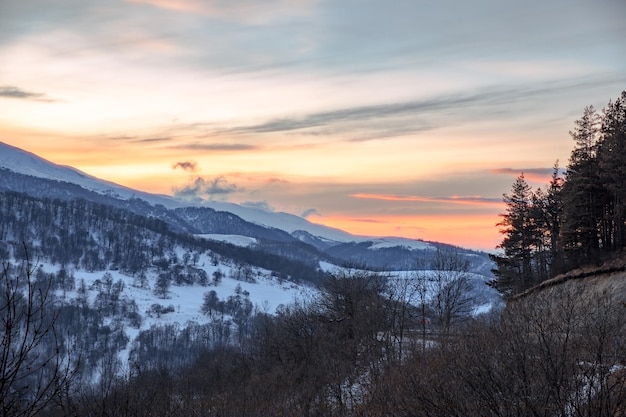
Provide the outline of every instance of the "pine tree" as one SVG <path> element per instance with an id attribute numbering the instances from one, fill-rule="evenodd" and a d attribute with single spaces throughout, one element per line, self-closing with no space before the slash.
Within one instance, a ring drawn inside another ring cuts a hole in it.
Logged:
<path id="1" fill-rule="evenodd" d="M 562 268 L 562 262 L 559 241 L 563 209 L 563 194 L 562 192 L 564 181 L 559 174 L 558 159 L 554 165 L 550 182 L 545 191 L 539 189 L 535 192 L 533 204 L 534 211 L 533 216 L 537 224 L 538 238 L 539 245 L 537 249 L 537 271 L 540 281 L 550 278 L 560 272 Z"/>
<path id="2" fill-rule="evenodd" d="M 564 208 L 561 235 L 561 244 L 568 262 L 572 266 L 598 259 L 599 250 L 601 245 L 598 230 L 598 226 L 601 221 L 606 192 L 599 178 L 599 168 L 597 156 L 598 147 L 601 140 L 600 129 L 600 118 L 593 106 L 585 108 L 583 116 L 576 122 L 576 129 L 570 134 L 577 144 L 571 154 L 563 190 Z"/>
<path id="3" fill-rule="evenodd" d="M 626 214 L 626 91 L 624 91 L 619 99 L 613 103 L 609 103 L 602 116 L 602 130 L 603 139 L 598 151 L 598 163 L 600 171 L 600 179 L 605 186 L 608 194 L 605 207 L 601 233 L 602 242 L 606 250 L 614 251 L 623 248 L 626 244 L 626 230 L 625 226 Z"/>
<path id="4" fill-rule="evenodd" d="M 536 244 L 537 233 L 532 214 L 533 191 L 531 187 L 525 180 L 523 172 L 513 184 L 511 194 L 504 194 L 503 199 L 507 206 L 505 214 L 501 214 L 503 220 L 496 225 L 504 227 L 499 231 L 504 235 L 503 242 L 497 247 L 503 250 L 503 255 L 493 255 L 492 259 L 496 262 L 497 268 L 494 272 L 497 278 L 493 284 L 501 292 L 506 295 L 529 287 L 534 280 L 532 276 L 532 260 L 533 248 Z"/>
<path id="5" fill-rule="evenodd" d="M 546 190 L 539 189 L 533 192 L 522 175 L 515 181 L 510 195 L 504 195 L 507 211 L 498 225 L 505 227 L 500 231 L 505 235 L 499 247 L 504 254 L 491 256 L 496 264 L 494 287 L 506 295 L 529 287 L 568 269 L 592 262 L 599 263 L 606 255 L 623 249 L 626 245 L 626 91 L 599 115 L 592 106 L 586 107 L 581 118 L 575 122 L 575 129 L 569 133 L 575 142 L 567 168 L 565 181 L 559 175 L 558 164 L 555 164 L 551 181 Z"/>

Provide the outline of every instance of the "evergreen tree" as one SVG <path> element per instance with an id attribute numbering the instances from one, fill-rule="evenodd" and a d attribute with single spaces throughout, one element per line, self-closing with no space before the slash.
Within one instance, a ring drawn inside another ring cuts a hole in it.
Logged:
<path id="1" fill-rule="evenodd" d="M 537 224 L 538 240 L 537 254 L 535 256 L 536 268 L 539 282 L 551 277 L 560 272 L 562 268 L 561 254 L 559 240 L 563 209 L 563 194 L 562 192 L 564 181 L 559 174 L 558 159 L 554 165 L 551 179 L 549 184 L 545 191 L 540 188 L 535 192 L 533 200 L 533 216 Z"/>
<path id="2" fill-rule="evenodd" d="M 626 91 L 624 91 L 619 99 L 613 103 L 609 103 L 602 116 L 602 125 L 601 129 L 603 137 L 602 143 L 598 150 L 598 164 L 600 171 L 599 178 L 606 188 L 607 196 L 601 232 L 602 243 L 606 250 L 614 251 L 623 248 L 626 244 L 626 230 L 625 226 L 626 212 Z"/>
<path id="3" fill-rule="evenodd" d="M 577 144 L 572 152 L 566 174 L 566 180 L 563 190 L 564 209 L 561 233 L 561 243 L 568 266 L 577 266 L 591 261 L 598 262 L 601 250 L 606 248 L 605 223 L 607 206 L 609 195 L 608 191 L 602 180 L 598 155 L 603 144 L 602 132 L 600 128 L 602 120 L 594 108 L 590 106 L 585 108 L 583 115 L 576 123 L 576 128 L 570 134 Z"/>
<path id="4" fill-rule="evenodd" d="M 529 287 L 532 282 L 532 256 L 537 234 L 532 214 L 532 207 L 533 195 L 531 186 L 525 180 L 523 172 L 513 184 L 511 194 L 504 194 L 503 199 L 507 206 L 506 213 L 502 214 L 502 221 L 496 225 L 504 227 L 499 231 L 504 235 L 503 242 L 497 247 L 503 250 L 503 255 L 493 255 L 492 259 L 496 262 L 497 268 L 494 273 L 498 279 L 492 284 L 503 294 L 509 294 Z"/>
<path id="5" fill-rule="evenodd" d="M 496 263 L 494 287 L 506 294 L 524 289 L 566 270 L 592 262 L 599 263 L 606 255 L 623 249 L 626 244 L 626 90 L 615 103 L 610 102 L 600 116 L 592 106 L 585 108 L 582 117 L 575 122 L 575 129 L 569 133 L 575 142 L 567 168 L 565 181 L 559 175 L 558 162 L 554 167 L 552 178 L 546 190 L 538 189 L 533 193 L 522 175 L 515 182 L 510 195 L 504 195 L 507 210 L 498 226 L 505 226 L 501 231 L 505 236 L 498 248 L 503 249 L 504 254 L 491 256 Z"/>

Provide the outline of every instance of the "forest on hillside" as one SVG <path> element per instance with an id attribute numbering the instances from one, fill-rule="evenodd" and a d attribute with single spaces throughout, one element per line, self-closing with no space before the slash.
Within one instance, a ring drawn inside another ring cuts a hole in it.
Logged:
<path id="1" fill-rule="evenodd" d="M 468 296 L 468 260 L 451 251 L 437 251 L 427 273 L 418 270 L 408 279 L 350 267 L 315 277 L 321 288 L 318 297 L 279 308 L 275 314 L 253 310 L 243 290 L 223 301 L 208 291 L 202 313 L 238 320 L 236 338 L 224 334 L 230 330 L 216 326 L 189 325 L 183 332 L 173 326 L 156 327 L 140 334 L 129 348 L 127 363 L 121 364 L 114 353 L 127 344 L 123 326 L 134 327 L 140 319 L 132 301 L 124 298 L 120 283 L 103 276 L 93 303 L 79 296 L 71 306 L 59 302 L 65 290 L 76 285 L 70 273 L 45 274 L 33 263 L 28 244 L 19 249 L 3 241 L 2 254 L 23 262 L 3 262 L 0 272 L 0 332 L 3 341 L 0 356 L 0 415 L 4 417 L 57 416 L 95 417 L 202 416 L 216 417 L 329 416 L 444 416 L 577 416 L 597 417 L 622 416 L 626 407 L 626 322 L 625 293 L 579 281 L 508 300 L 506 306 L 481 315 L 471 314 Z M 623 250 L 625 221 L 626 92 L 599 115 L 588 107 L 572 132 L 576 145 L 562 180 L 556 167 L 548 189 L 532 190 L 521 175 L 505 198 L 508 210 L 502 217 L 503 253 L 495 257 L 497 273 L 494 285 L 505 294 L 514 294 L 555 274 L 584 263 L 596 263 Z M 193 266 L 193 248 L 223 256 L 238 249 L 228 246 L 206 247 L 185 236 L 168 232 L 159 221 L 147 224 L 129 214 L 87 204 L 80 211 L 76 205 L 6 193 L 0 211 L 8 220 L 1 225 L 0 236 L 30 240 L 33 252 L 63 266 L 95 267 L 101 261 L 139 277 L 147 265 L 162 265 L 160 275 L 175 281 L 179 263 Z M 83 232 L 63 235 L 68 221 L 87 226 Z M 189 258 L 180 260 L 173 245 L 189 249 Z M 167 314 L 167 306 L 158 306 L 151 314 Z M 118 221 L 118 216 L 126 216 L 127 230 Z M 42 231 L 50 226 L 57 231 L 47 235 Z M 109 244 L 102 246 L 93 243 L 100 238 Z M 127 243 L 117 237 L 136 238 Z"/>
<path id="2" fill-rule="evenodd" d="M 209 327 L 191 326 L 180 334 L 169 325 L 146 332 L 135 342 L 128 366 L 120 366 L 110 353 L 124 339 L 117 326 L 108 335 L 91 336 L 89 322 L 99 317 L 91 306 L 77 306 L 70 317 L 84 323 L 83 333 L 67 339 L 60 325 L 68 319 L 66 311 L 56 310 L 53 291 L 23 269 L 3 270 L 3 352 L 0 362 L 1 416 L 163 416 L 167 417 L 190 416 L 444 416 L 618 416 L 626 406 L 626 313 L 622 298 L 611 291 L 598 291 L 581 283 L 510 302 L 504 310 L 473 318 L 461 315 L 457 291 L 416 306 L 405 301 L 410 297 L 420 297 L 420 285 L 432 279 L 394 281 L 383 275 L 355 270 L 328 276 L 318 299 L 283 307 L 274 315 L 259 312 L 246 321 L 246 332 L 227 343 L 211 337 L 214 332 Z M 458 276 L 452 268 L 440 270 L 442 279 L 453 274 L 454 279 L 442 282 L 445 289 L 454 289 Z M 427 325 L 420 313 L 423 308 L 431 309 L 438 326 Z M 96 377 L 85 378 L 80 367 L 96 366 Z M 90 338 L 103 350 L 91 349 L 82 342 Z M 449 267 L 453 265 L 447 255 L 440 260 Z"/>
<path id="3" fill-rule="evenodd" d="M 506 210 L 499 225 L 504 238 L 499 246 L 503 253 L 491 257 L 496 263 L 494 287 L 507 296 L 518 293 L 568 270 L 588 264 L 599 265 L 606 258 L 617 252 L 621 252 L 626 245 L 626 91 L 599 113 L 593 106 L 586 107 L 570 134 L 575 143 L 563 178 L 556 162 L 550 183 L 544 188 L 533 189 L 526 181 L 523 173 L 515 180 L 510 193 L 504 195 Z"/>

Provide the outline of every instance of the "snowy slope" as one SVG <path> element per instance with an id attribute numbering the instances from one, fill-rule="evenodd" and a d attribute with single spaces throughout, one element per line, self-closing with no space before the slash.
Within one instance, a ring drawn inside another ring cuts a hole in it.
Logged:
<path id="1" fill-rule="evenodd" d="M 281 305 L 290 305 L 296 302 L 305 302 L 314 298 L 318 293 L 317 289 L 304 285 L 300 285 L 272 277 L 270 273 L 261 269 L 254 269 L 254 282 L 243 282 L 232 278 L 234 268 L 226 264 L 212 264 L 206 252 L 198 259 L 198 266 L 211 276 L 218 270 L 223 276 L 219 283 L 205 286 L 197 285 L 170 285 L 166 298 L 157 297 L 153 290 L 157 277 L 153 271 L 147 274 L 148 284 L 144 289 L 134 285 L 135 278 L 114 270 L 90 272 L 80 269 L 73 269 L 71 273 L 75 279 L 75 289 L 70 291 L 56 290 L 55 293 L 62 304 L 75 305 L 79 287 L 83 281 L 88 291 L 87 297 L 90 307 L 95 308 L 99 290 L 97 283 L 103 281 L 108 274 L 114 283 L 123 282 L 122 290 L 119 296 L 119 300 L 133 300 L 136 304 L 142 320 L 139 328 L 124 324 L 123 331 L 131 341 L 118 354 L 123 364 L 127 362 L 130 349 L 133 341 L 143 331 L 163 326 L 176 324 L 179 329 L 187 327 L 190 323 L 205 324 L 211 323 L 215 318 L 202 313 L 201 308 L 204 301 L 204 294 L 214 290 L 220 300 L 236 295 L 238 290 L 243 292 L 258 312 L 274 314 Z M 40 261 L 40 268 L 47 273 L 58 273 L 60 266 Z M 172 306 L 172 311 L 156 315 L 151 313 L 155 305 L 166 307 Z M 108 324 L 113 318 L 108 315 L 103 324 Z M 183 250 L 178 248 L 182 255 Z"/>
<path id="2" fill-rule="evenodd" d="M 125 200 L 132 198 L 141 198 L 152 204 L 161 204 L 169 208 L 179 207 L 183 204 L 167 196 L 147 193 L 136 190 L 94 177 L 74 168 L 55 164 L 36 155 L 13 146 L 0 142 L 0 168 L 4 168 L 21 174 L 75 184 L 93 192 Z"/>
<path id="3" fill-rule="evenodd" d="M 218 241 L 231 244 L 236 246 L 245 247 L 253 246 L 258 242 L 257 239 L 251 237 L 238 235 L 212 234 L 197 234 L 194 236 L 206 239 Z"/>
<path id="4" fill-rule="evenodd" d="M 206 201 L 203 205 L 218 211 L 225 211 L 230 212 L 238 216 L 247 221 L 261 225 L 280 229 L 290 233 L 300 230 L 305 231 L 315 236 L 337 242 L 346 242 L 359 240 L 359 237 L 350 234 L 344 231 L 312 223 L 301 217 L 291 214 L 283 212 L 275 212 L 264 210 L 259 208 L 243 206 L 228 202 Z"/>
<path id="5" fill-rule="evenodd" d="M 376 238 L 370 239 L 374 242 L 368 249 L 375 250 L 380 249 L 393 248 L 397 247 L 404 248 L 410 250 L 436 250 L 435 246 L 423 241 L 416 240 L 404 238 L 391 237 L 387 238 Z"/>
<path id="6" fill-rule="evenodd" d="M 247 221 L 267 227 L 277 228 L 290 233 L 299 230 L 303 230 L 315 236 L 332 241 L 345 242 L 359 240 L 359 238 L 343 231 L 321 225 L 314 224 L 301 217 L 286 213 L 269 211 L 258 208 L 241 206 L 233 203 L 210 201 L 200 203 L 181 200 L 170 196 L 153 194 L 136 190 L 91 176 L 74 168 L 55 164 L 36 155 L 13 146 L 0 142 L 0 168 L 4 168 L 21 174 L 76 184 L 88 190 L 111 197 L 126 200 L 133 198 L 139 198 L 153 205 L 159 204 L 171 209 L 188 206 L 202 206 L 232 213 Z"/>

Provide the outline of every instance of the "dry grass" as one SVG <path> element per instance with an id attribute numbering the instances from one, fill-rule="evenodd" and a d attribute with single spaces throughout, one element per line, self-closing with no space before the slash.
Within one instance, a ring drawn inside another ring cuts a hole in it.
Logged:
<path id="1" fill-rule="evenodd" d="M 530 295 L 563 285 L 575 287 L 581 291 L 586 291 L 601 292 L 610 291 L 614 297 L 623 299 L 626 308 L 626 254 L 621 253 L 606 261 L 601 266 L 586 266 L 572 270 L 545 281 L 521 293 L 510 298 L 513 300 L 524 298 Z"/>

